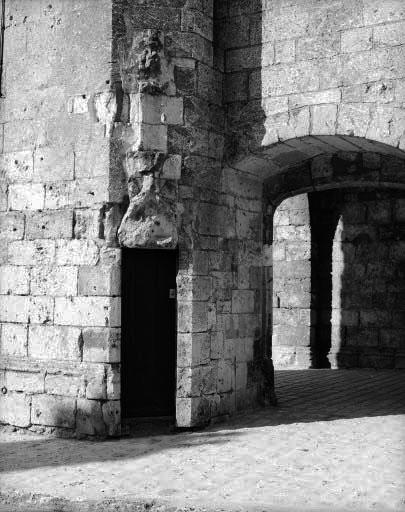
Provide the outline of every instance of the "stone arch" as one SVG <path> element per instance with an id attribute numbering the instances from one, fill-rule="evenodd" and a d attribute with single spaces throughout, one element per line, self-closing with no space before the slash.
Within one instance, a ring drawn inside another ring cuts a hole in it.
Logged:
<path id="1" fill-rule="evenodd" d="M 272 229 L 273 215 L 276 208 L 284 199 L 294 195 L 334 189 L 355 188 L 405 189 L 405 151 L 387 144 L 358 137 L 342 135 L 328 136 L 312 136 L 308 135 L 267 146 L 231 161 L 223 170 L 223 192 L 235 198 L 236 207 L 228 207 L 230 214 L 234 208 L 236 223 L 236 238 L 239 244 L 238 253 L 235 257 L 240 260 L 242 265 L 250 265 L 255 269 L 260 265 L 257 255 L 257 248 L 260 243 L 260 234 L 252 241 L 252 225 L 258 223 L 253 213 L 242 211 L 250 209 L 246 204 L 262 202 L 263 228 L 261 242 L 264 249 L 262 258 L 264 273 L 263 282 L 272 281 Z M 262 328 L 262 355 L 269 355 L 268 341 L 270 337 L 268 321 L 264 318 Z M 266 310 L 271 302 L 271 293 L 262 293 L 262 313 Z M 248 259 L 240 255 L 250 243 L 250 254 Z M 222 215 L 230 221 L 225 209 Z"/>
<path id="2" fill-rule="evenodd" d="M 250 165 L 248 172 L 257 179 L 263 179 L 263 211 L 264 227 L 263 232 L 264 258 L 266 281 L 273 283 L 272 271 L 273 267 L 273 216 L 278 206 L 285 200 L 301 194 L 306 195 L 336 189 L 344 190 L 353 189 L 405 190 L 405 152 L 380 143 L 355 139 L 356 148 L 349 146 L 354 141 L 344 138 L 344 143 L 340 144 L 341 138 L 328 138 L 327 142 L 320 137 L 315 140 L 311 139 L 290 140 L 288 146 L 284 142 L 281 147 L 276 145 L 264 151 L 267 157 L 272 154 L 270 174 L 263 178 L 264 166 L 252 157 L 248 161 Z M 264 353 L 272 354 L 271 342 L 273 338 L 272 321 L 267 318 L 267 332 Z M 300 354 L 300 364 L 311 366 L 311 358 L 309 353 Z M 262 306 L 268 315 L 269 309 L 274 310 L 273 298 L 269 299 L 267 294 L 268 303 Z M 309 151 L 303 152 L 303 148 L 308 149 L 308 145 L 314 145 L 312 157 Z M 340 362 L 348 360 L 347 355 L 340 358 Z M 310 280 L 312 270 L 310 265 L 308 271 Z M 299 147 L 300 151 L 288 148 Z M 277 354 L 276 359 L 284 356 Z M 337 366 L 337 354 L 334 354 Z M 312 309 L 310 315 L 311 319 L 313 315 Z"/>

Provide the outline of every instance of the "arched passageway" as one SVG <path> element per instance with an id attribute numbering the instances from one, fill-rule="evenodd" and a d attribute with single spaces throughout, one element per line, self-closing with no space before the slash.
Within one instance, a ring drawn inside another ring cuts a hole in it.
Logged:
<path id="1" fill-rule="evenodd" d="M 393 368 L 400 363 L 405 327 L 403 306 L 405 290 L 404 267 L 405 218 L 404 214 L 405 194 L 403 190 L 372 188 L 343 188 L 297 195 L 283 201 L 274 213 L 273 252 L 272 351 L 275 368 L 325 368 L 360 367 Z"/>

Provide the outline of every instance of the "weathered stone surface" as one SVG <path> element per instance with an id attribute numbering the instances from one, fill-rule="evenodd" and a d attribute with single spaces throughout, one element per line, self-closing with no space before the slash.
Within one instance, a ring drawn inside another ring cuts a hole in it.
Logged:
<path id="1" fill-rule="evenodd" d="M 32 415 L 31 420 L 33 424 L 48 426 L 55 426 L 69 428 L 74 428 L 75 424 L 76 400 L 72 398 L 43 394 L 41 395 L 33 395 L 32 400 Z"/>
<path id="2" fill-rule="evenodd" d="M 126 247 L 164 247 L 173 248 L 177 245 L 178 237 L 177 228 L 178 218 L 177 206 L 159 190 L 159 184 L 154 181 L 151 176 L 144 178 L 141 192 L 130 200 L 130 204 L 118 232 L 119 242 Z"/>
<path id="3" fill-rule="evenodd" d="M 75 360 L 79 361 L 81 357 L 81 347 L 82 343 L 81 332 L 79 328 L 72 327 L 52 326 L 43 326 L 38 325 L 34 326 L 30 326 L 29 332 L 28 351 L 29 356 L 35 359 Z"/>
<path id="4" fill-rule="evenodd" d="M 4 395 L 0 395 L 0 422 L 6 423 L 20 427 L 28 427 L 31 422 L 31 398 L 19 393 L 8 393 Z"/>
<path id="5" fill-rule="evenodd" d="M 199 1 L 129 2 L 127 6 L 89 0 L 70 12 L 57 0 L 42 10 L 19 1 L 7 15 L 0 131 L 0 294 L 1 352 L 8 366 L 13 359 L 12 380 L 18 394 L 47 393 L 38 406 L 45 426 L 75 428 L 84 435 L 120 433 L 120 247 L 179 250 L 177 366 L 181 375 L 177 399 L 177 424 L 188 427 L 254 405 L 266 386 L 272 388 L 271 376 L 263 377 L 260 365 L 264 352 L 270 352 L 271 320 L 274 325 L 273 355 L 278 365 L 296 368 L 310 367 L 317 336 L 332 344 L 329 359 L 333 365 L 394 365 L 401 357 L 402 301 L 403 206 L 394 193 L 372 199 L 363 193 L 342 199 L 341 220 L 333 234 L 328 231 L 333 200 L 320 215 L 298 196 L 276 211 L 276 206 L 292 194 L 307 194 L 343 186 L 404 185 L 405 116 L 404 11 L 399 0 L 272 2 L 238 0 L 226 2 Z M 16 372 L 37 375 L 46 368 L 45 388 L 33 377 L 16 378 Z M 333 239 L 329 253 L 319 242 Z M 322 266 L 326 251 L 332 267 Z M 333 288 L 327 298 L 320 284 Z M 53 409 L 63 409 L 55 420 Z"/>

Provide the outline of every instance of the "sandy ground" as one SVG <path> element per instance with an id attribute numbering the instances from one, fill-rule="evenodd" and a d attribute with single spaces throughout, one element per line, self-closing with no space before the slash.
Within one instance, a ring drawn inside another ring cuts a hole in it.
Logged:
<path id="1" fill-rule="evenodd" d="M 14 433 L 6 429 L 1 433 L 0 456 L 0 511 L 25 510 L 57 511 L 72 510 L 68 505 L 75 504 L 74 510 L 171 510 L 215 510 L 266 511 L 313 510 L 344 511 L 348 510 L 405 511 L 405 371 L 341 370 L 312 370 L 308 371 L 278 372 L 276 381 L 281 406 L 242 415 L 227 423 L 198 432 L 146 435 L 138 432 L 127 438 L 97 442 L 45 438 L 39 435 Z M 18 508 L 17 494 L 25 495 L 37 495 L 26 508 Z M 58 502 L 38 501 L 38 495 L 64 499 Z"/>

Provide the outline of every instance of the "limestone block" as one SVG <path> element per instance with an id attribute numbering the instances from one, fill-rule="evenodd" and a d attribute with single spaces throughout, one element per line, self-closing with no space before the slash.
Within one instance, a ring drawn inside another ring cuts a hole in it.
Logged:
<path id="1" fill-rule="evenodd" d="M 373 30 L 368 27 L 364 27 L 360 28 L 357 28 L 341 32 L 341 49 L 343 53 L 348 53 L 352 52 L 370 50 L 373 45 Z"/>
<path id="2" fill-rule="evenodd" d="M 83 240 L 58 240 L 56 244 L 56 265 L 96 265 L 99 258 L 99 249 L 96 243 L 90 240 Z"/>
<path id="3" fill-rule="evenodd" d="M 12 183 L 17 182 L 28 182 L 32 180 L 33 176 L 33 154 L 31 150 L 24 151 L 20 151 L 11 153 L 6 153 L 0 156 L 0 167 L 2 171 L 2 175 L 7 181 Z"/>
<path id="4" fill-rule="evenodd" d="M 257 239 L 261 236 L 261 232 L 262 216 L 257 214 L 238 209 L 236 212 L 236 234 L 238 238 L 244 238 Z"/>
<path id="5" fill-rule="evenodd" d="M 36 149 L 34 155 L 34 161 L 33 180 L 42 183 L 74 179 L 74 155 L 72 149 L 66 149 L 66 147 L 42 147 Z"/>
<path id="6" fill-rule="evenodd" d="M 218 381 L 217 388 L 219 393 L 228 392 L 235 389 L 235 367 L 231 362 L 227 361 L 223 361 L 219 360 L 218 363 Z"/>
<path id="7" fill-rule="evenodd" d="M 59 182 L 45 185 L 46 194 L 45 201 L 45 209 L 61 209 L 67 207 L 89 207 L 93 208 L 97 204 L 101 204 L 109 200 L 108 191 L 108 181 L 106 176 L 103 176 L 90 179 L 83 179 L 66 182 Z"/>
<path id="8" fill-rule="evenodd" d="M 86 140 L 78 140 L 75 144 L 75 177 L 79 179 L 86 178 L 93 178 L 107 175 L 109 173 L 111 144 L 110 139 L 98 137 L 90 141 Z"/>
<path id="9" fill-rule="evenodd" d="M 102 217 L 101 210 L 99 209 L 94 210 L 88 209 L 79 209 L 74 211 L 74 238 L 79 239 L 87 238 L 92 240 L 99 238 L 100 234 L 100 229 Z"/>
<path id="10" fill-rule="evenodd" d="M 294 366 L 296 362 L 296 347 L 292 346 L 274 346 L 273 344 L 272 351 L 272 356 L 273 362 L 275 369 L 282 369 Z"/>
<path id="11" fill-rule="evenodd" d="M 27 221 L 25 235 L 26 239 L 31 240 L 45 238 L 55 239 L 62 238 L 72 238 L 73 211 L 69 210 L 64 210 L 62 211 L 57 211 L 34 213 L 27 215 Z"/>
<path id="12" fill-rule="evenodd" d="M 92 365 L 92 373 L 86 376 L 87 383 L 86 390 L 86 398 L 91 399 L 106 399 L 107 393 L 107 375 L 106 366 L 99 364 L 101 365 Z"/>
<path id="13" fill-rule="evenodd" d="M 102 328 L 94 328 L 90 329 L 83 329 L 82 335 L 83 339 L 83 361 L 86 361 L 94 363 L 101 362 L 116 363 L 120 361 L 120 353 L 121 333 L 120 329 Z"/>
<path id="14" fill-rule="evenodd" d="M 0 422 L 13 425 L 20 427 L 28 427 L 31 422 L 31 398 L 21 393 L 8 393 L 5 395 L 0 395 Z"/>
<path id="15" fill-rule="evenodd" d="M 188 32 L 193 32 L 200 35 L 206 39 L 212 41 L 213 39 L 213 27 L 212 12 L 210 16 L 201 12 L 197 10 L 193 10 L 187 5 L 188 9 L 184 9 L 182 13 L 181 23 L 181 27 L 183 31 Z"/>
<path id="16" fill-rule="evenodd" d="M 17 296 L 8 295 L 4 296 L 0 296 L 0 322 L 7 322 L 26 323 L 28 322 L 29 308 L 29 297 L 25 296 Z"/>
<path id="17" fill-rule="evenodd" d="M 1 353 L 7 355 L 20 357 L 24 357 L 27 355 L 28 335 L 28 328 L 26 325 L 12 324 L 1 324 Z"/>
<path id="18" fill-rule="evenodd" d="M 290 63 L 295 61 L 295 40 L 291 39 L 290 40 L 280 41 L 276 41 L 274 47 L 275 55 L 274 64 L 286 63 Z"/>
<path id="19" fill-rule="evenodd" d="M 275 96 L 310 91 L 319 89 L 320 81 L 317 65 L 315 61 L 307 61 L 268 67 L 259 72 L 253 72 L 250 77 L 250 98 L 262 96 Z M 263 90 L 260 85 L 263 84 Z"/>
<path id="20" fill-rule="evenodd" d="M 176 247 L 178 238 L 177 229 L 177 203 L 171 198 L 165 197 L 164 193 L 160 190 L 160 181 L 153 178 L 153 176 L 145 176 L 140 193 L 130 199 L 130 204 L 119 229 L 118 236 L 121 245 L 128 247 Z"/>
<path id="21" fill-rule="evenodd" d="M 29 292 L 29 270 L 27 267 L 15 266 L 2 266 L 0 269 L 0 294 L 11 295 L 27 295 Z"/>
<path id="22" fill-rule="evenodd" d="M 121 276 L 120 267 L 118 266 L 85 266 L 79 267 L 78 284 L 78 294 L 81 295 L 111 296 L 120 295 Z"/>
<path id="23" fill-rule="evenodd" d="M 156 125 L 148 124 L 140 123 L 142 124 L 136 125 L 139 135 L 138 149 L 150 151 L 156 151 L 167 152 L 167 143 L 168 139 L 167 132 L 167 125 Z"/>
<path id="24" fill-rule="evenodd" d="M 35 296 L 37 295 L 60 296 L 66 296 L 77 295 L 77 279 L 78 271 L 77 267 L 61 266 L 60 267 L 54 266 L 39 266 L 31 268 L 31 294 Z"/>
<path id="25" fill-rule="evenodd" d="M 306 308 L 273 308 L 273 325 L 288 325 L 293 327 L 297 325 L 306 326 L 310 326 L 316 323 L 315 312 L 310 309 Z"/>
<path id="26" fill-rule="evenodd" d="M 365 0 L 364 5 L 364 21 L 366 25 L 374 25 L 376 24 L 394 21 L 398 21 L 405 18 L 405 7 L 401 0 L 387 0 L 384 2 L 380 2 L 377 0 Z"/>
<path id="27" fill-rule="evenodd" d="M 300 38 L 297 42 L 296 56 L 297 60 L 303 60 L 305 61 L 313 59 L 330 58 L 339 54 L 340 52 L 340 33 L 334 31 L 327 34 L 322 34 L 322 36 Z"/>
<path id="28" fill-rule="evenodd" d="M 24 229 L 25 219 L 23 214 L 15 212 L 8 212 L 6 213 L 0 213 L 0 240 L 21 240 L 24 235 Z"/>
<path id="29" fill-rule="evenodd" d="M 9 186 L 9 205 L 11 210 L 38 210 L 43 209 L 44 205 L 45 191 L 43 184 L 36 183 L 34 184 L 13 184 Z"/>
<path id="30" fill-rule="evenodd" d="M 76 401 L 74 398 L 49 395 L 44 394 L 42 395 L 33 395 L 32 400 L 32 423 L 47 426 L 55 426 L 69 428 L 75 428 Z"/>
<path id="31" fill-rule="evenodd" d="M 68 360 L 79 361 L 81 357 L 81 347 L 82 343 L 81 332 L 79 328 L 71 327 L 32 325 L 29 330 L 28 347 L 28 351 L 29 357 L 39 359 L 45 359 Z"/>
<path id="32" fill-rule="evenodd" d="M 210 359 L 210 337 L 209 333 L 178 333 L 177 340 L 177 363 L 178 367 L 191 367 L 209 363 Z"/>
<path id="33" fill-rule="evenodd" d="M 121 395 L 121 382 L 120 367 L 117 363 L 112 365 L 108 365 L 107 368 L 106 385 L 107 389 L 106 394 L 107 392 L 107 399 L 116 400 L 120 399 Z"/>
<path id="34" fill-rule="evenodd" d="M 251 46 L 239 49 L 228 50 L 226 54 L 226 72 L 232 72 L 239 71 L 243 69 L 257 68 L 258 66 L 262 64 L 262 45 L 257 45 L 255 46 Z M 266 65 L 272 65 L 272 58 Z M 272 45 L 270 50 L 274 51 Z"/>
<path id="35" fill-rule="evenodd" d="M 116 118 L 117 112 L 117 99 L 115 93 L 111 91 L 104 91 L 106 92 L 97 93 L 94 97 L 94 106 L 96 117 L 98 122 L 105 126 L 105 135 L 110 136 L 112 131 L 113 125 Z"/>
<path id="36" fill-rule="evenodd" d="M 180 179 L 181 175 L 181 171 L 182 159 L 181 155 L 168 155 L 168 157 L 165 161 L 162 168 L 161 177 L 164 179 L 171 179 L 176 180 Z"/>
<path id="37" fill-rule="evenodd" d="M 121 262 L 121 260 L 122 252 L 120 248 L 116 248 L 106 247 L 105 246 L 101 248 L 100 253 L 100 264 L 103 265 L 113 265 L 118 264 L 118 266 Z"/>
<path id="38" fill-rule="evenodd" d="M 54 262 L 55 254 L 55 241 L 47 240 L 41 240 L 39 241 L 16 241 L 9 244 L 8 252 L 10 264 L 15 265 L 29 266 L 46 265 L 52 264 Z"/>
<path id="39" fill-rule="evenodd" d="M 168 124 L 173 125 L 179 125 L 183 124 L 183 98 L 160 95 L 154 95 L 139 93 L 130 95 L 131 108 L 130 111 L 130 122 L 135 124 L 140 123 L 144 123 L 154 125 Z"/>
<path id="40" fill-rule="evenodd" d="M 192 276 L 183 274 L 178 277 L 177 281 L 177 285 L 178 295 L 184 300 L 190 300 L 203 301 L 207 300 L 211 297 L 212 293 L 212 278 L 204 276 Z"/>
<path id="41" fill-rule="evenodd" d="M 165 38 L 165 46 L 167 53 L 170 58 L 191 58 L 204 63 L 210 66 L 213 64 L 213 48 L 211 42 L 207 40 L 198 34 L 194 34 L 189 32 L 170 32 Z"/>
<path id="42" fill-rule="evenodd" d="M 102 327 L 107 326 L 116 327 L 120 326 L 121 321 L 120 314 L 120 298 L 100 297 L 74 297 L 68 298 L 56 297 L 55 302 L 55 324 L 60 325 L 73 325 L 77 326 Z"/>
<path id="43" fill-rule="evenodd" d="M 14 371 L 6 371 L 6 386 L 9 391 L 13 391 L 31 393 L 44 393 L 44 373 L 37 373 Z"/>
<path id="44" fill-rule="evenodd" d="M 312 107 L 312 133 L 318 135 L 333 135 L 336 133 L 337 111 L 337 105 L 330 104 L 330 105 L 316 105 Z"/>
<path id="45" fill-rule="evenodd" d="M 65 375 L 59 373 L 57 374 L 53 374 L 47 373 L 45 379 L 45 393 L 52 395 L 58 395 L 76 397 L 84 397 L 85 393 L 85 382 L 83 377 L 69 374 Z"/>
<path id="46" fill-rule="evenodd" d="M 198 70 L 197 91 L 199 96 L 213 105 L 217 109 L 222 107 L 223 89 L 223 74 L 216 69 L 214 69 L 199 62 L 198 65 Z M 191 101 L 195 102 L 197 98 L 193 98 Z M 210 112 L 209 116 L 213 116 Z M 210 120 L 208 118 L 205 123 Z M 218 124 L 215 128 L 219 128 Z"/>
<path id="47" fill-rule="evenodd" d="M 307 326 L 293 326 L 275 325 L 273 328 L 273 342 L 274 346 L 309 346 L 311 338 L 311 332 L 312 328 L 308 328 Z"/>
<path id="48" fill-rule="evenodd" d="M 250 313 L 254 312 L 255 302 L 255 296 L 254 291 L 248 290 L 232 290 L 232 313 Z"/>
<path id="49" fill-rule="evenodd" d="M 54 299 L 51 297 L 41 297 L 29 297 L 29 323 L 34 324 L 53 324 L 54 308 Z"/>
<path id="50" fill-rule="evenodd" d="M 286 261 L 296 261 L 309 260 L 311 256 L 311 244 L 306 241 L 298 242 L 294 242 L 287 241 L 285 244 L 285 257 Z"/>
<path id="51" fill-rule="evenodd" d="M 208 302 L 178 302 L 178 331 L 182 333 L 193 332 L 205 332 L 208 328 Z"/>
<path id="52" fill-rule="evenodd" d="M 95 400 L 79 399 L 77 401 L 76 427 L 79 434 L 92 435 L 105 435 L 106 431 L 106 426 L 104 422 L 101 402 Z"/>
<path id="53" fill-rule="evenodd" d="M 103 403 L 102 408 L 104 422 L 107 427 L 107 434 L 110 436 L 116 436 L 120 435 L 121 429 L 121 414 L 120 401 L 114 401 L 110 400 Z"/>
<path id="54" fill-rule="evenodd" d="M 213 359 L 222 359 L 224 354 L 224 333 L 221 331 L 212 331 L 210 337 L 210 358 Z"/>

